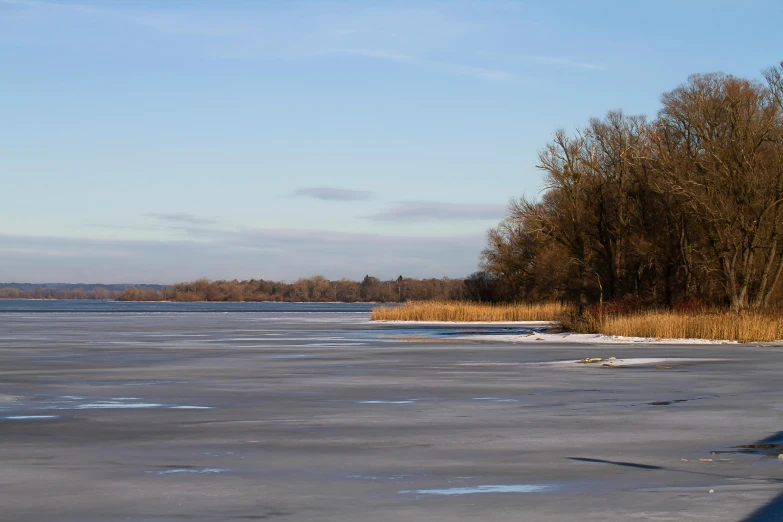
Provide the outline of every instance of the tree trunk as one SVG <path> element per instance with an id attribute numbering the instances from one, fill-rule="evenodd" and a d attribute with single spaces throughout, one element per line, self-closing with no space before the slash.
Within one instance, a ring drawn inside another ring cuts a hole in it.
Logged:
<path id="1" fill-rule="evenodd" d="M 583 261 L 579 259 L 578 263 L 579 289 L 578 312 L 580 317 L 584 315 L 585 310 L 587 302 L 586 290 L 586 286 L 585 282 L 586 274 L 585 265 Z"/>

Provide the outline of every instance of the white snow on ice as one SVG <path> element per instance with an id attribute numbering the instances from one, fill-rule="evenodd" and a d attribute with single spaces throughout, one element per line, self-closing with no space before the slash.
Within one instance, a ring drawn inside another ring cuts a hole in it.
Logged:
<path id="1" fill-rule="evenodd" d="M 736 344 L 736 341 L 729 341 L 683 338 L 676 339 L 656 338 L 613 336 L 598 334 L 556 333 L 542 331 L 528 334 L 487 334 L 475 335 L 469 334 L 452 336 L 453 338 L 465 340 L 488 341 L 518 343 L 559 343 L 592 344 L 674 344 L 678 345 L 689 344 L 705 345 L 710 344 Z"/>

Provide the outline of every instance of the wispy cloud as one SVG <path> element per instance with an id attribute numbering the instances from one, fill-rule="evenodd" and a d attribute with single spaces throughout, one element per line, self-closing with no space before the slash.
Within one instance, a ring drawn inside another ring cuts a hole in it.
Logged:
<path id="1" fill-rule="evenodd" d="M 349 55 L 404 64 L 433 73 L 493 81 L 507 81 L 519 76 L 509 70 L 472 63 L 479 54 L 474 52 L 492 34 L 481 21 L 471 18 L 478 12 L 490 17 L 494 4 L 489 2 L 479 7 L 468 3 L 440 4 L 419 7 L 407 6 L 348 5 L 337 3 L 292 3 L 285 8 L 271 8 L 251 4 L 240 12 L 218 9 L 206 2 L 174 10 L 161 5 L 105 4 L 83 0 L 77 3 L 42 0 L 0 0 L 0 4 L 27 8 L 38 16 L 24 16 L 24 26 L 17 27 L 16 37 L 25 41 L 33 39 L 38 46 L 50 41 L 57 45 L 74 46 L 92 44 L 89 33 L 112 33 L 112 39 L 102 52 L 123 52 L 129 48 L 150 51 L 139 44 L 139 31 L 152 32 L 173 39 L 164 43 L 169 49 L 186 50 L 210 59 L 239 60 L 301 60 L 336 55 Z M 67 25 L 76 19 L 80 27 L 79 35 L 66 41 L 52 37 L 49 33 L 52 21 Z M 188 45 L 181 48 L 176 40 L 188 40 Z"/>
<path id="2" fill-rule="evenodd" d="M 179 225 L 211 225 L 220 223 L 216 219 L 200 217 L 192 214 L 184 213 L 148 213 L 147 216 L 158 220 Z"/>
<path id="3" fill-rule="evenodd" d="M 329 187 L 310 187 L 296 190 L 292 195 L 299 197 L 307 197 L 329 201 L 364 201 L 373 198 L 373 192 L 369 191 L 352 190 Z"/>
<path id="4" fill-rule="evenodd" d="M 423 59 L 397 52 L 369 49 L 346 48 L 348 49 L 329 49 L 321 54 L 332 54 L 353 55 L 368 58 L 407 64 L 424 68 L 431 71 L 439 73 L 472 77 L 485 80 L 501 81 L 514 79 L 515 75 L 508 71 L 437 61 Z"/>
<path id="5" fill-rule="evenodd" d="M 72 3 L 65 3 L 35 0 L 0 0 L 0 5 L 6 5 L 33 8 L 44 10 L 54 10 L 77 13 L 87 15 L 110 15 L 114 13 L 113 11 L 97 8 L 86 4 Z"/>
<path id="6" fill-rule="evenodd" d="M 376 214 L 367 217 L 373 221 L 396 222 L 437 221 L 493 220 L 500 219 L 505 215 L 506 206 L 498 204 L 466 204 L 424 201 L 408 201 L 398 203 Z"/>
<path id="7" fill-rule="evenodd" d="M 165 284 L 202 277 L 217 278 L 257 278 L 291 280 L 318 273 L 330 278 L 348 277 L 358 279 L 369 273 L 384 278 L 396 277 L 400 274 L 412 277 L 462 277 L 473 271 L 484 242 L 483 234 L 454 237 L 416 237 L 334 232 L 318 230 L 248 228 L 240 230 L 216 233 L 202 240 L 191 239 L 155 241 L 0 235 L 0 265 L 7 276 L 18 281 L 41 282 L 55 279 L 64 282 L 87 280 L 102 283 L 132 280 Z"/>
<path id="8" fill-rule="evenodd" d="M 537 62 L 563 66 L 564 67 L 575 68 L 589 70 L 604 71 L 608 70 L 608 67 L 604 65 L 572 60 L 564 58 L 558 57 L 534 56 L 526 56 L 525 59 L 532 60 Z"/>

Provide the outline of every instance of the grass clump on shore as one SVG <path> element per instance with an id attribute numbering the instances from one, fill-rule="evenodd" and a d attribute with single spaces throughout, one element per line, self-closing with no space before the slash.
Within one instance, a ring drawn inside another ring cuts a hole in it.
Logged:
<path id="1" fill-rule="evenodd" d="M 422 301 L 408 303 L 395 307 L 377 307 L 372 310 L 371 319 L 376 320 L 399 321 L 437 321 L 460 322 L 502 322 L 525 321 L 558 321 L 571 307 L 565 304 L 555 302 L 535 303 L 495 304 L 451 301 Z"/>
<path id="2" fill-rule="evenodd" d="M 661 338 L 684 338 L 746 342 L 769 342 L 783 339 L 783 315 L 774 313 L 717 311 L 686 312 L 682 311 L 643 311 L 626 314 L 599 314 L 587 312 L 582 319 L 570 314 L 564 317 L 563 322 L 564 329 L 577 332 L 634 337 Z"/>

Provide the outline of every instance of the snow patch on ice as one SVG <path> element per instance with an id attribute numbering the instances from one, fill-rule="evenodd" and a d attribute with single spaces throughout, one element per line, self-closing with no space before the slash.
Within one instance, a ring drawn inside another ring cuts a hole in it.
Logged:
<path id="1" fill-rule="evenodd" d="M 13 416 L 6 416 L 1 418 L 8 420 L 34 420 L 51 419 L 55 419 L 60 417 L 57 415 L 15 415 Z"/>
<path id="2" fill-rule="evenodd" d="M 76 406 L 75 409 L 130 409 L 153 408 L 163 407 L 163 404 L 151 403 L 124 403 L 113 401 L 100 401 L 98 402 L 89 403 Z"/>
<path id="3" fill-rule="evenodd" d="M 529 334 L 494 334 L 488 333 L 480 335 L 455 335 L 456 339 L 484 341 L 505 342 L 523 344 L 564 343 L 573 344 L 670 344 L 681 345 L 736 344 L 736 341 L 727 341 L 685 338 L 673 339 L 657 338 L 610 336 L 599 334 L 555 333 L 547 332 L 534 332 Z"/>
<path id="4" fill-rule="evenodd" d="M 146 472 L 159 475 L 176 474 L 182 473 L 205 474 L 211 474 L 222 473 L 231 471 L 230 469 L 212 468 L 194 469 L 186 468 L 184 469 L 172 469 L 157 471 L 148 471 Z"/>
<path id="5" fill-rule="evenodd" d="M 416 402 L 415 398 L 410 400 L 399 400 L 395 401 L 385 400 L 367 400 L 355 401 L 356 403 L 361 404 L 412 404 Z"/>
<path id="6" fill-rule="evenodd" d="M 579 367 L 602 367 L 605 365 L 610 365 L 616 367 L 643 366 L 665 364 L 679 364 L 699 362 L 712 362 L 721 361 L 725 359 L 707 358 L 625 358 L 623 359 L 609 359 L 595 363 L 582 363 L 578 360 L 553 361 L 549 362 L 532 363 L 532 364 L 554 366 Z"/>
<path id="7" fill-rule="evenodd" d="M 399 494 L 408 494 L 412 493 L 426 495 L 444 495 L 448 496 L 459 495 L 485 493 L 530 493 L 548 491 L 556 489 L 554 486 L 537 484 L 518 484 L 514 485 L 481 485 L 473 487 L 462 487 L 439 489 L 399 490 Z"/>

